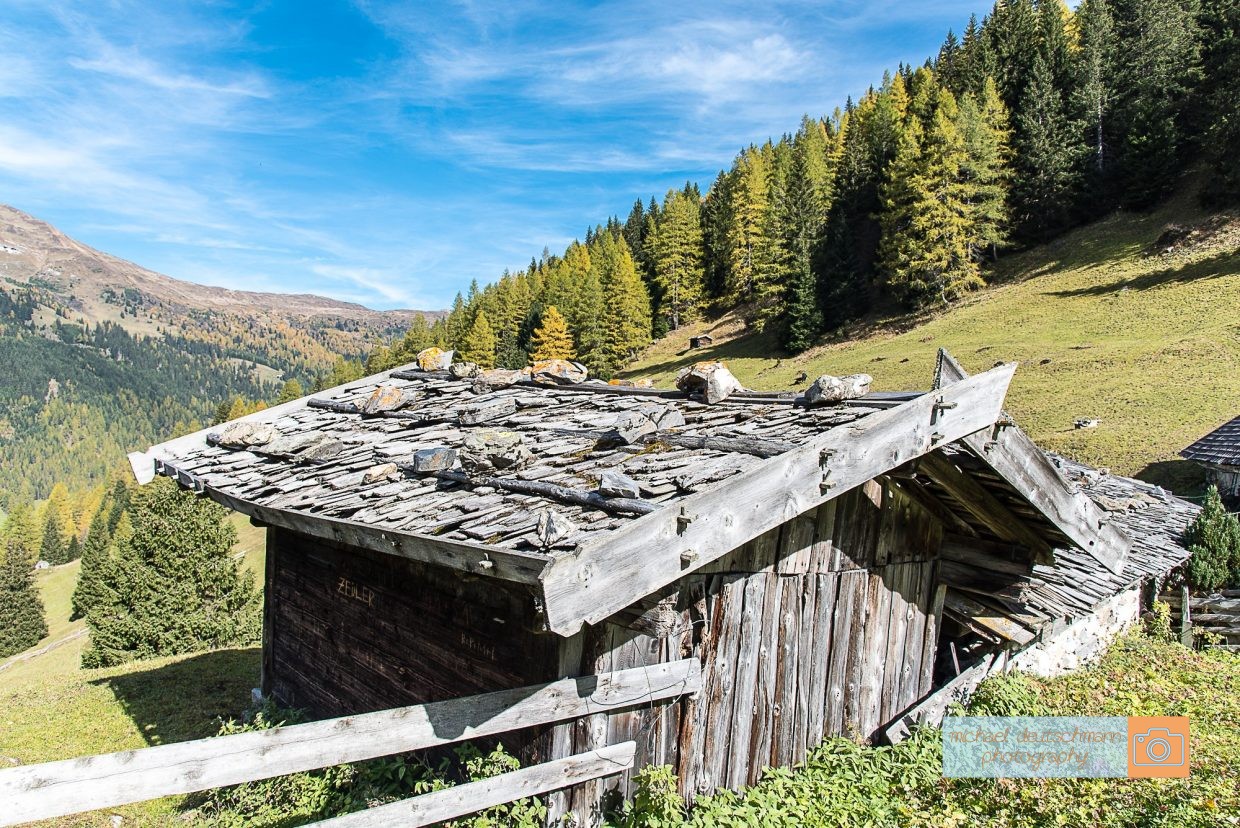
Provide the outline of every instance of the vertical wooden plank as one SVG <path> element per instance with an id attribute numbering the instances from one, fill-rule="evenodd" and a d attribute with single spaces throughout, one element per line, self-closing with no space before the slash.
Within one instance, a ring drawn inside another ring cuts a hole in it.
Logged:
<path id="1" fill-rule="evenodd" d="M 814 540 L 814 533 L 817 523 L 817 509 L 812 509 L 784 523 L 781 532 L 779 552 L 775 567 L 775 571 L 781 574 L 802 574 L 808 571 Z"/>
<path id="2" fill-rule="evenodd" d="M 1180 588 L 1181 609 L 1179 637 L 1181 645 L 1191 648 L 1193 644 L 1193 637 L 1191 621 L 1191 603 L 1188 586 L 1183 584 Z"/>
<path id="3" fill-rule="evenodd" d="M 560 641 L 556 679 L 581 676 L 585 629 L 576 634 Z M 573 755 L 573 737 L 575 729 L 575 722 L 565 722 L 551 726 L 549 740 L 548 760 L 556 760 Z M 545 824 L 556 825 L 569 810 L 569 791 L 565 789 L 550 793 L 547 797 L 547 807 L 548 811 Z"/>
<path id="4" fill-rule="evenodd" d="M 732 734 L 733 712 L 745 582 L 739 575 L 716 576 L 718 594 L 712 626 L 715 641 L 709 662 L 703 664 L 707 669 L 702 702 L 698 707 L 702 735 L 699 741 L 701 750 L 692 759 L 699 766 L 695 768 L 694 794 L 706 793 L 726 784 L 726 774 Z"/>
<path id="5" fill-rule="evenodd" d="M 897 716 L 917 701 L 922 669 L 921 659 L 924 652 L 924 638 L 926 630 L 926 612 L 929 601 L 929 584 L 933 575 L 934 564 L 928 560 L 908 564 L 913 570 L 908 597 L 909 620 L 907 630 L 899 689 L 890 718 Z"/>
<path id="6" fill-rule="evenodd" d="M 774 737 L 770 761 L 774 764 L 784 766 L 799 761 L 795 747 L 799 719 L 804 718 L 804 708 L 799 706 L 798 678 L 800 667 L 801 617 L 804 601 L 803 597 L 809 577 L 782 577 L 781 581 L 779 645 L 780 653 L 775 692 L 775 714 Z"/>
<path id="7" fill-rule="evenodd" d="M 848 669 L 850 653 L 861 645 L 857 639 L 851 638 L 855 616 L 863 615 L 864 607 L 856 600 L 859 587 L 863 595 L 866 578 L 864 571 L 855 570 L 839 573 L 834 576 L 838 581 L 837 596 L 833 614 L 834 621 L 830 636 L 825 642 L 820 643 L 817 652 L 818 656 L 828 660 L 828 677 L 825 703 L 824 736 L 840 735 L 845 732 L 845 700 L 848 684 Z"/>
<path id="8" fill-rule="evenodd" d="M 721 577 L 693 574 L 683 586 L 680 593 L 688 598 L 687 613 L 692 625 L 691 632 L 692 652 L 702 663 L 702 690 L 694 697 L 685 699 L 683 703 L 678 741 L 680 746 L 676 767 L 681 795 L 692 801 L 704 779 L 706 715 L 716 679 L 713 668 L 714 652 L 718 639 L 714 625 L 718 617 L 718 583 Z"/>
<path id="9" fill-rule="evenodd" d="M 877 590 L 881 583 L 881 577 L 866 570 L 858 570 L 851 576 L 854 589 L 854 603 L 851 619 L 845 639 L 848 658 L 845 675 L 844 690 L 844 721 L 841 735 L 854 736 L 862 735 L 864 713 L 863 699 L 865 679 L 867 637 L 871 623 L 871 616 L 877 612 L 878 595 Z"/>
<path id="10" fill-rule="evenodd" d="M 891 578 L 893 574 L 888 566 L 870 572 L 867 593 L 867 616 L 863 640 L 864 666 L 860 690 L 858 734 L 866 738 L 875 730 L 878 724 L 881 705 L 892 600 Z"/>
<path id="11" fill-rule="evenodd" d="M 888 587 L 890 594 L 890 611 L 883 663 L 883 678 L 877 718 L 874 724 L 876 728 L 886 722 L 892 714 L 899 692 L 899 683 L 902 677 L 904 650 L 908 625 L 908 580 L 913 564 L 892 564 L 885 568 L 889 574 Z"/>
<path id="12" fill-rule="evenodd" d="M 790 699 L 790 704 L 795 704 L 796 714 L 793 737 L 794 761 L 803 761 L 808 741 L 807 732 L 809 721 L 808 711 L 813 707 L 810 697 L 811 677 L 815 659 L 819 657 L 825 645 L 815 638 L 817 617 L 817 585 L 814 579 L 807 577 L 800 581 L 801 609 L 798 627 L 798 660 L 795 693 L 795 700 Z"/>
<path id="13" fill-rule="evenodd" d="M 836 525 L 838 498 L 819 505 L 808 571 L 815 573 L 834 571 L 840 567 L 839 552 L 834 543 Z"/>
<path id="14" fill-rule="evenodd" d="M 815 648 L 810 671 L 809 701 L 807 714 L 806 743 L 807 750 L 821 742 L 826 730 L 827 710 L 830 704 L 830 696 L 828 685 L 830 674 L 830 656 L 836 612 L 838 585 L 838 576 L 832 573 L 813 576 L 813 584 L 816 589 L 816 607 L 814 623 L 814 636 Z"/>
<path id="15" fill-rule="evenodd" d="M 274 648 L 276 576 L 277 559 L 279 555 L 281 531 L 274 527 L 267 528 L 264 579 L 264 606 L 262 620 L 262 654 L 260 680 L 260 690 L 264 698 L 270 698 L 273 692 L 274 676 Z"/>
<path id="16" fill-rule="evenodd" d="M 941 629 L 941 620 L 947 587 L 938 581 L 938 566 L 936 561 L 930 579 L 930 598 L 927 614 L 923 651 L 921 660 L 922 668 L 918 691 L 919 698 L 926 696 L 933 690 L 934 669 L 937 658 L 939 629 Z"/>
<path id="17" fill-rule="evenodd" d="M 725 785 L 734 789 L 746 785 L 751 761 L 750 746 L 755 714 L 755 697 L 760 648 L 767 633 L 767 627 L 762 616 L 766 583 L 765 576 L 750 575 L 737 589 L 744 593 L 741 614 L 737 623 L 740 629 L 736 661 L 735 679 L 732 711 L 731 736 L 724 751 L 726 755 Z"/>
<path id="18" fill-rule="evenodd" d="M 603 788 L 602 780 L 592 780 L 569 789 L 568 808 L 576 818 L 577 825 L 590 827 L 600 825 L 602 820 L 601 804 Z M 583 672 L 596 675 L 611 671 L 611 656 L 609 636 L 606 628 L 611 625 L 603 623 L 598 625 L 586 627 L 583 642 Z M 608 721 L 606 712 L 583 717 L 576 721 L 573 734 L 574 754 L 598 749 L 606 744 Z"/>
<path id="19" fill-rule="evenodd" d="M 776 693 L 781 674 L 782 649 L 781 634 L 783 627 L 781 607 L 782 589 L 781 580 L 800 579 L 795 576 L 780 576 L 772 573 L 754 576 L 763 580 L 761 605 L 755 625 L 759 639 L 753 707 L 753 724 L 748 753 L 750 757 L 747 784 L 754 784 L 764 769 L 770 765 L 777 724 L 780 713 Z"/>

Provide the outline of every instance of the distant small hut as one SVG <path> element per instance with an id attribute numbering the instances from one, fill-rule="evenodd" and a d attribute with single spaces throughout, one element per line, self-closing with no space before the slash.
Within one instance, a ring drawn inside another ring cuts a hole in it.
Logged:
<path id="1" fill-rule="evenodd" d="M 874 393 L 835 404 L 815 405 L 804 395 L 727 390 L 724 399 L 584 380 L 567 372 L 388 371 L 130 455 L 140 481 L 164 474 L 268 527 L 262 671 L 262 693 L 319 716 L 344 715 L 524 687 L 565 677 L 596 676 L 601 687 L 618 671 L 689 663 L 700 676 L 700 692 L 624 710 L 601 708 L 578 721 L 521 731 L 504 742 L 528 761 L 546 761 L 634 739 L 639 766 L 671 764 L 687 797 L 755 783 L 766 767 L 802 762 L 813 747 L 831 734 L 897 740 L 913 721 L 933 721 L 963 684 L 1011 660 L 1046 673 L 1072 668 L 1139 615 L 1146 587 L 1186 559 L 1179 537 L 1195 508 L 1152 486 L 1069 463 L 1042 452 L 1002 411 L 1014 364 L 969 377 L 943 353 L 931 392 Z M 601 801 L 633 793 L 632 770 L 607 781 L 582 784 L 552 801 L 549 820 L 572 810 L 583 824 L 598 824 Z"/>
<path id="2" fill-rule="evenodd" d="M 1223 497 L 1233 503 L 1240 501 L 1240 415 L 1197 441 L 1180 452 L 1182 457 L 1197 462 L 1206 468 L 1210 482 L 1215 483 Z"/>
<path id="3" fill-rule="evenodd" d="M 689 343 L 690 349 L 698 349 L 713 346 L 713 337 L 708 334 L 703 334 L 703 335 L 691 337 Z"/>

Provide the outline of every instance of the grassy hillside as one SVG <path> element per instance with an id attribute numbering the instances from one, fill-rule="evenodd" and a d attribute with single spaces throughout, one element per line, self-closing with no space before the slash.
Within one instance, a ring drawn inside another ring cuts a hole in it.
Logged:
<path id="1" fill-rule="evenodd" d="M 104 670 L 80 670 L 81 652 L 86 643 L 84 620 L 70 620 L 72 595 L 81 562 L 75 562 L 35 573 L 47 616 L 49 635 L 31 650 L 0 663 L 0 767 L 143 747 L 215 735 L 221 718 L 235 717 L 248 705 L 250 689 L 258 683 L 260 655 L 258 649 L 228 650 L 140 662 Z M 112 812 L 124 816 L 126 825 L 166 826 L 179 816 L 180 798 L 171 798 L 98 813 L 50 821 L 46 826 L 109 826 Z M 252 526 L 246 517 L 234 513 L 230 518 L 239 533 L 234 553 L 261 578 L 264 558 L 265 530 Z"/>
<path id="2" fill-rule="evenodd" d="M 849 333 L 847 340 L 824 343 L 798 356 L 780 358 L 772 336 L 747 334 L 735 316 L 687 327 L 655 344 L 629 372 L 668 386 L 679 368 L 698 359 L 722 359 L 746 386 L 756 389 L 790 389 L 801 370 L 810 376 L 864 372 L 873 375 L 875 390 L 911 390 L 929 387 L 937 348 L 947 348 L 970 370 L 982 370 L 1001 360 L 1021 362 L 1009 395 L 1009 410 L 1041 445 L 1094 464 L 1189 489 L 1201 475 L 1175 456 L 1179 449 L 1240 412 L 1240 217 L 1202 214 L 1191 193 L 1187 193 L 1149 214 L 1116 214 L 1071 233 L 1050 244 L 1005 258 L 990 275 L 992 287 L 944 311 L 919 316 L 882 319 Z M 1169 254 L 1146 255 L 1170 223 L 1201 228 L 1190 241 Z M 710 332 L 713 348 L 686 351 L 689 336 Z M 1082 416 L 1099 418 L 1098 429 L 1074 430 L 1072 420 Z"/>

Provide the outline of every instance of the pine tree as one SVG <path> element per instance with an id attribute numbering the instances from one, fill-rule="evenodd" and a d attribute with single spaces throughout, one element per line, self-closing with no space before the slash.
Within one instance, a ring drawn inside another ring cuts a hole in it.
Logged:
<path id="1" fill-rule="evenodd" d="M 1079 157 L 1082 146 L 1076 139 L 1078 133 L 1068 121 L 1062 96 L 1054 87 L 1049 68 L 1040 56 L 1035 60 L 1032 79 L 1017 117 L 1017 138 L 1015 171 L 1012 192 L 1013 221 L 1025 238 L 1041 239 L 1066 227 L 1070 220 L 1078 183 Z"/>
<path id="2" fill-rule="evenodd" d="M 976 259 L 988 252 L 992 258 L 1006 241 L 1009 218 L 1007 202 L 1011 175 L 1008 116 L 993 80 L 988 78 L 984 85 L 980 103 L 970 92 L 960 101 L 958 123 L 965 151 L 961 172 L 970 209 L 971 234 L 970 243 L 971 256 Z"/>
<path id="3" fill-rule="evenodd" d="M 48 634 L 43 605 L 34 582 L 29 548 L 17 537 L 6 537 L 4 560 L 0 564 L 0 659 L 23 651 L 35 645 Z"/>
<path id="4" fill-rule="evenodd" d="M 919 118 L 910 117 L 883 193 L 883 235 L 880 252 L 889 283 L 894 293 L 909 305 L 920 305 L 932 300 L 946 302 L 983 284 L 976 263 L 971 256 L 969 244 L 973 230 L 966 190 L 961 178 L 966 153 L 963 139 L 956 125 L 959 113 L 949 90 L 938 88 L 929 128 L 923 131 Z"/>
<path id="5" fill-rule="evenodd" d="M 702 310 L 704 287 L 703 250 L 699 205 L 682 192 L 671 190 L 667 195 L 650 238 L 655 279 L 661 294 L 660 309 L 672 330 L 696 318 Z"/>
<path id="6" fill-rule="evenodd" d="M 495 367 L 497 340 L 485 312 L 480 310 L 464 337 L 460 347 L 458 356 L 461 361 L 474 363 L 483 368 L 491 368 Z"/>
<path id="7" fill-rule="evenodd" d="M 1188 578 L 1194 588 L 1203 592 L 1211 592 L 1218 589 L 1240 586 L 1240 519 L 1226 512 L 1216 486 L 1210 486 L 1201 510 L 1186 532 L 1185 543 L 1189 546 L 1191 554 L 1188 570 Z"/>
<path id="8" fill-rule="evenodd" d="M 572 360 L 576 358 L 572 339 L 564 319 L 555 306 L 551 305 L 543 312 L 540 323 L 531 340 L 531 359 L 535 362 L 552 359 L 563 359 Z"/>
<path id="9" fill-rule="evenodd" d="M 103 572 L 108 562 L 109 548 L 111 537 L 108 525 L 112 503 L 106 498 L 92 519 L 83 545 L 82 560 L 77 583 L 72 598 L 72 619 L 85 617 L 89 610 L 103 598 L 105 586 L 103 579 Z"/>
<path id="10" fill-rule="evenodd" d="M 260 634 L 261 603 L 251 572 L 242 573 L 231 554 L 236 535 L 223 508 L 179 489 L 173 482 L 162 477 L 133 494 L 127 516 L 132 514 L 133 532 L 117 532 L 116 555 L 104 568 L 104 596 L 86 614 L 91 641 L 82 658 L 84 668 L 110 666 L 133 660 L 257 642 Z"/>

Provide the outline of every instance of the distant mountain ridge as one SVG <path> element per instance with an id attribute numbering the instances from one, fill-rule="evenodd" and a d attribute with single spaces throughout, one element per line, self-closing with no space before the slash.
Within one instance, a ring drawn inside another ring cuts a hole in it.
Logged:
<path id="1" fill-rule="evenodd" d="M 0 204 L 0 275 L 11 283 L 37 284 L 74 298 L 74 309 L 83 312 L 90 321 L 106 291 L 137 290 L 171 307 L 248 314 L 258 311 L 296 318 L 331 317 L 356 320 L 379 326 L 404 323 L 418 313 L 434 317 L 440 312 L 411 310 L 376 311 L 359 304 L 306 293 L 291 294 L 242 291 L 197 284 L 164 275 L 95 249 L 72 238 L 55 227 L 12 206 Z"/>
<path id="2" fill-rule="evenodd" d="M 51 225 L 14 208 L 0 205 L 0 364 L 7 366 L 0 378 L 0 507 L 15 499 L 43 498 L 58 481 L 76 490 L 97 484 L 122 462 L 126 451 L 208 424 L 218 406 L 237 396 L 252 401 L 274 401 L 283 380 L 297 378 L 305 389 L 324 379 L 340 360 L 363 360 L 375 344 L 398 337 L 418 312 L 432 319 L 443 312 L 376 311 L 358 304 L 307 294 L 262 293 L 204 286 L 168 277 L 80 243 Z"/>

